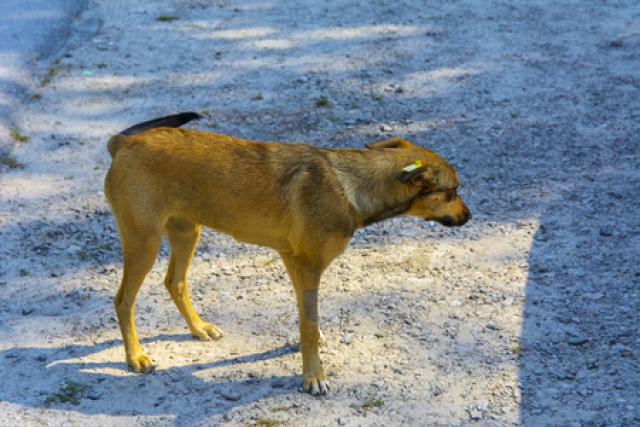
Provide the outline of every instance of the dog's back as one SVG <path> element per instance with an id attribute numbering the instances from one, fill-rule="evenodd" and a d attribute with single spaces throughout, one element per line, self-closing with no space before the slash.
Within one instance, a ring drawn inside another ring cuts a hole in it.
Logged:
<path id="1" fill-rule="evenodd" d="M 128 128 L 111 138 L 108 143 L 108 150 L 112 157 L 113 158 L 118 149 L 119 143 L 122 139 L 122 136 L 132 136 L 144 132 L 144 131 L 161 127 L 175 128 L 180 127 L 189 122 L 195 120 L 202 118 L 202 116 L 194 112 L 185 112 L 143 122 Z"/>

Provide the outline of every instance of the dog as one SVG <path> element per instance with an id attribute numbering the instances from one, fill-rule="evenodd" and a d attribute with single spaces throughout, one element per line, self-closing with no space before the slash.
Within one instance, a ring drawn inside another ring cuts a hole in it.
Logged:
<path id="1" fill-rule="evenodd" d="M 152 360 L 142 351 L 135 328 L 134 303 L 141 284 L 154 263 L 160 248 L 162 235 L 167 235 L 171 250 L 165 285 L 193 335 L 202 340 L 219 339 L 224 333 L 216 326 L 206 322 L 194 311 L 187 288 L 187 274 L 203 225 L 227 234 L 242 242 L 271 247 L 279 253 L 293 284 L 297 301 L 304 390 L 314 395 L 328 393 L 329 385 L 318 350 L 319 338 L 317 301 L 321 275 L 331 262 L 344 251 L 355 231 L 370 224 L 401 215 L 417 216 L 449 227 L 464 225 L 472 216 L 457 192 L 459 181 L 453 166 L 433 152 L 400 138 L 371 142 L 361 149 L 333 149 L 298 143 L 275 143 L 257 142 L 209 132 L 178 128 L 192 120 L 202 118 L 196 113 L 182 113 L 134 125 L 109 139 L 108 148 L 112 161 L 105 179 L 105 194 L 113 213 L 120 237 L 123 260 L 122 280 L 114 301 L 128 364 L 134 372 L 147 373 L 155 369 Z"/>

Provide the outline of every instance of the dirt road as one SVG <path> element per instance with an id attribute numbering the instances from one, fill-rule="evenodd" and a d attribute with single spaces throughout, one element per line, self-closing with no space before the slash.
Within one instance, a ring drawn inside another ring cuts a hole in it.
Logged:
<path id="1" fill-rule="evenodd" d="M 119 1 L 93 0 L 75 22 L 70 39 L 58 53 L 37 63 L 23 102 L 12 111 L 13 126 L 29 140 L 14 143 L 0 171 L 0 425 L 200 425 L 631 426 L 640 424 L 640 294 L 640 174 L 638 170 L 640 63 L 640 4 L 635 1 L 373 1 L 365 3 L 345 0 L 272 2 L 223 0 Z M 190 109 L 207 115 L 196 127 L 258 140 L 303 141 L 330 147 L 360 147 L 368 141 L 399 135 L 434 150 L 456 166 L 462 183 L 460 193 L 475 214 L 468 226 L 452 230 L 413 219 L 397 219 L 358 231 L 349 250 L 325 273 L 319 313 L 327 344 L 322 351 L 333 387 L 331 395 L 318 399 L 302 393 L 294 296 L 276 252 L 239 243 L 215 232 L 205 231 L 189 275 L 197 309 L 228 334 L 212 344 L 192 339 L 163 285 L 168 250 L 165 245 L 137 300 L 137 325 L 144 347 L 159 365 L 153 374 L 140 376 L 127 371 L 112 302 L 122 270 L 117 233 L 101 188 L 109 160 L 105 142 L 111 134 L 144 120 Z"/>

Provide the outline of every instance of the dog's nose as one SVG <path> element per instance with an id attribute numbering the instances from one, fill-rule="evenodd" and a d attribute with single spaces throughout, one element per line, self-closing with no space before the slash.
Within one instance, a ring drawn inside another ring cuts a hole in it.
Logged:
<path id="1" fill-rule="evenodd" d="M 439 222 L 443 225 L 449 227 L 455 226 L 457 225 L 461 225 L 459 221 L 457 221 L 451 216 L 448 215 L 442 218 L 441 218 Z"/>

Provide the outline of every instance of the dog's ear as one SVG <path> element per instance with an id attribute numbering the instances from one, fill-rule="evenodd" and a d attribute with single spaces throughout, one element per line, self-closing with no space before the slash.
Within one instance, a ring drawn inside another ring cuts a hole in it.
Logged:
<path id="1" fill-rule="evenodd" d="M 367 148 L 372 149 L 395 148 L 408 148 L 413 147 L 412 142 L 408 141 L 401 138 L 393 138 L 389 139 L 380 141 L 372 142 L 365 144 Z"/>
<path id="2" fill-rule="evenodd" d="M 438 184 L 436 173 L 433 167 L 425 166 L 417 166 L 415 164 L 405 167 L 397 176 L 398 180 L 403 183 L 410 183 L 422 187 L 426 190 L 430 190 L 436 188 Z"/>

